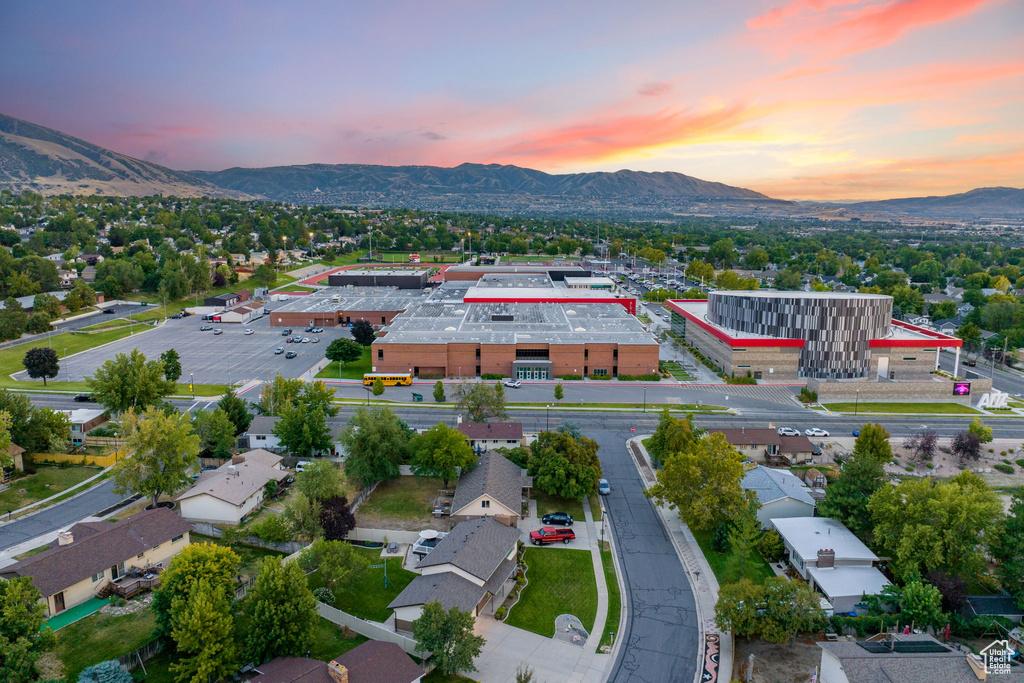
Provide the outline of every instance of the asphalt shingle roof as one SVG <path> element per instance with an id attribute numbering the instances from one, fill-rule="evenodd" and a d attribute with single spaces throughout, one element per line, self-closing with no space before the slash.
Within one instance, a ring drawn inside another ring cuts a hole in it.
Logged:
<path id="1" fill-rule="evenodd" d="M 194 486 L 176 499 L 181 500 L 205 494 L 237 506 L 241 505 L 270 481 L 280 481 L 288 475 L 285 471 L 277 468 L 277 464 L 281 461 L 281 456 L 262 449 L 258 449 L 244 453 L 245 461 L 232 465 L 230 461 L 211 472 L 206 472 L 196 482 Z"/>
<path id="2" fill-rule="evenodd" d="M 741 481 L 741 487 L 746 490 L 756 492 L 759 501 L 762 505 L 785 498 L 792 498 L 814 506 L 814 500 L 807 489 L 796 476 L 787 471 L 760 466 L 748 470 Z"/>
<path id="3" fill-rule="evenodd" d="M 516 514 L 521 513 L 522 487 L 531 485 L 532 480 L 524 476 L 523 471 L 520 467 L 496 451 L 486 451 L 481 455 L 475 468 L 460 474 L 452 504 L 452 515 L 458 515 L 460 510 L 486 494 Z"/>
<path id="4" fill-rule="evenodd" d="M 418 576 L 388 605 L 389 609 L 426 604 L 435 601 L 440 602 L 443 608 L 447 610 L 457 606 L 460 610 L 473 612 L 485 594 L 486 589 L 453 572 L 441 572 L 436 574 Z"/>
<path id="5" fill-rule="evenodd" d="M 450 564 L 486 582 L 491 578 L 495 571 L 512 551 L 521 537 L 521 532 L 517 528 L 509 527 L 490 517 L 464 521 L 455 526 L 417 566 L 420 570 L 426 567 Z"/>

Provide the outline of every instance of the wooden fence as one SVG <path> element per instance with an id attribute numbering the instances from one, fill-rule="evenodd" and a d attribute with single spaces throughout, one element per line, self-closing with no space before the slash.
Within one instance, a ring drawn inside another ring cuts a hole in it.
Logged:
<path id="1" fill-rule="evenodd" d="M 253 535 L 249 535 L 238 539 L 238 542 L 243 544 L 270 549 L 286 553 L 294 553 L 301 549 L 303 545 L 296 541 L 288 541 L 280 543 L 273 543 L 264 541 Z M 192 521 L 195 533 L 216 538 L 222 538 L 224 534 L 224 530 L 215 524 L 201 521 Z"/>
<path id="2" fill-rule="evenodd" d="M 29 456 L 30 460 L 35 463 L 69 463 L 75 465 L 89 465 L 101 467 L 108 467 L 114 464 L 119 457 L 117 452 L 101 455 L 72 454 L 50 453 L 35 453 Z"/>
<path id="3" fill-rule="evenodd" d="M 406 653 L 425 659 L 430 656 L 430 652 L 416 651 L 417 641 L 389 629 L 381 624 L 361 619 L 324 603 L 318 601 L 317 609 L 320 616 L 337 625 L 348 628 L 353 631 L 373 640 L 397 643 Z"/>
<path id="4" fill-rule="evenodd" d="M 118 663 L 124 668 L 129 671 L 138 666 L 144 667 L 143 662 L 147 660 L 162 651 L 164 643 L 163 639 L 158 639 L 151 641 L 137 650 L 131 653 L 118 658 Z"/>

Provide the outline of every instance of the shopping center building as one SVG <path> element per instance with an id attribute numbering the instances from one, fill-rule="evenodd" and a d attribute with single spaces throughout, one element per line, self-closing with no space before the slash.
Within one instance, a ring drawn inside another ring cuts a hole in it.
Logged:
<path id="1" fill-rule="evenodd" d="M 820 292 L 743 291 L 718 291 L 709 293 L 707 300 L 677 300 L 665 302 L 671 313 L 671 330 L 730 375 L 779 380 L 811 378 L 825 380 L 881 379 L 886 380 L 927 380 L 937 366 L 939 350 L 945 347 L 956 349 L 958 365 L 961 339 L 892 319 L 892 297 L 872 294 Z"/>

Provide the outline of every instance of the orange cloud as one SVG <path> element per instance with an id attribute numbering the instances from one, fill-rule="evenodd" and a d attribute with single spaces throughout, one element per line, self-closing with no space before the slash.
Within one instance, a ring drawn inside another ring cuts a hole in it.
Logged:
<path id="1" fill-rule="evenodd" d="M 860 3 L 863 0 L 797 0 L 787 5 L 774 9 L 764 14 L 749 20 L 747 24 L 749 28 L 756 30 L 763 30 L 775 28 L 791 18 L 807 12 L 821 12 L 836 7 Z"/>

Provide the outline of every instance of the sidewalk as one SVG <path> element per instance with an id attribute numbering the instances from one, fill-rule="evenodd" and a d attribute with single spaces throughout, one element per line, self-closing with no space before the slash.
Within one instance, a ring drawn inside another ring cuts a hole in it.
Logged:
<path id="1" fill-rule="evenodd" d="M 680 519 L 678 514 L 664 506 L 654 505 L 664 526 L 672 540 L 682 563 L 691 579 L 690 586 L 694 594 L 698 612 L 699 642 L 707 643 L 707 636 L 718 635 L 718 678 L 705 678 L 703 667 L 698 667 L 695 681 L 699 683 L 727 683 L 732 679 L 733 656 L 733 641 L 731 633 L 720 631 L 715 621 L 715 606 L 717 602 L 719 586 L 715 576 L 690 530 Z M 655 482 L 648 473 L 655 469 L 641 440 L 652 436 L 648 433 L 628 440 L 636 445 L 645 460 L 644 467 L 638 463 L 634 463 L 648 487 Z M 707 663 L 706 653 L 702 650 L 698 661 Z"/>

